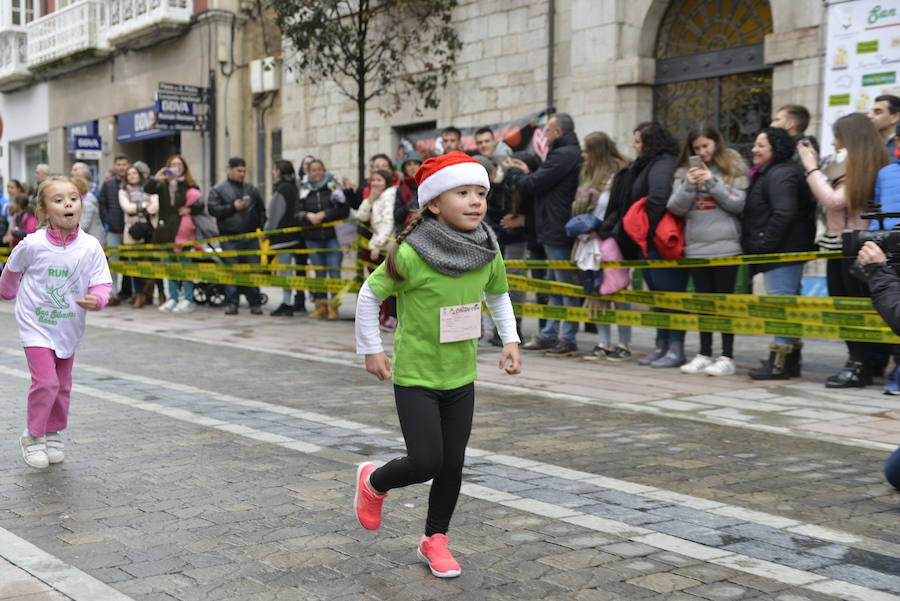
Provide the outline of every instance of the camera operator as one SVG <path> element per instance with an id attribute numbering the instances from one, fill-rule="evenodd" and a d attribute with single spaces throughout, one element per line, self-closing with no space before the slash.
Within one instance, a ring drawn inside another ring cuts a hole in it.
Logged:
<path id="1" fill-rule="evenodd" d="M 887 262 L 887 258 L 882 249 L 874 242 L 866 241 L 860 249 L 858 255 L 858 260 L 869 283 L 874 308 L 895 333 L 900 335 L 900 277 L 892 266 Z M 900 447 L 892 453 L 885 464 L 884 469 L 886 480 L 896 489 L 900 489 Z"/>

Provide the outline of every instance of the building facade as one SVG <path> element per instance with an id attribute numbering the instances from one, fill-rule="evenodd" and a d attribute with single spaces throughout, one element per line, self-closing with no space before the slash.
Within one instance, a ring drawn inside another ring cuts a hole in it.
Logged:
<path id="1" fill-rule="evenodd" d="M 35 150 L 32 137 L 43 136 L 43 158 L 54 171 L 66 173 L 79 154 L 76 144 L 77 137 L 100 137 L 101 153 L 86 160 L 99 174 L 111 167 L 116 154 L 147 162 L 153 171 L 162 167 L 169 156 L 181 153 L 203 190 L 224 177 L 226 160 L 232 155 L 246 156 L 252 175 L 266 176 L 271 160 L 273 133 L 280 129 L 280 95 L 277 91 L 254 94 L 251 88 L 251 63 L 256 59 L 280 54 L 280 38 L 268 15 L 259 13 L 261 3 L 225 0 L 60 0 L 44 15 L 32 0 L 0 0 L 3 18 L 0 30 L 0 115 L 6 123 L 28 124 L 29 132 L 3 131 L 3 176 L 33 178 L 27 170 Z M 184 93 L 199 87 L 199 98 L 177 95 L 162 107 L 155 102 L 161 84 L 181 84 Z M 165 117 L 176 119 L 188 129 L 168 129 Z M 29 13 L 19 10 L 19 5 L 29 7 Z"/>
<path id="2" fill-rule="evenodd" d="M 440 106 L 417 118 L 407 109 L 384 118 L 375 99 L 367 110 L 366 155 L 396 150 L 400 134 L 415 128 L 468 127 L 511 121 L 550 107 L 572 114 L 580 136 L 599 129 L 610 134 L 624 151 L 629 152 L 634 125 L 656 117 L 680 138 L 691 124 L 704 119 L 715 121 L 730 141 L 747 151 L 757 130 L 769 122 L 773 109 L 790 102 L 806 105 L 814 117 L 811 130 L 819 127 L 825 6 L 821 0 L 509 0 L 505 2 L 462 0 L 453 17 L 463 45 L 452 82 L 443 93 Z M 325 80 L 314 84 L 292 81 L 284 84 L 284 155 L 292 160 L 311 153 L 324 159 L 330 170 L 344 174 L 356 173 L 356 107 Z"/>

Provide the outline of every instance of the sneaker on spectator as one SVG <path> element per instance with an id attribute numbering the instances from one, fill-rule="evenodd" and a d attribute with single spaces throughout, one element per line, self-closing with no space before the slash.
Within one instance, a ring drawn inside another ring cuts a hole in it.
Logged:
<path id="1" fill-rule="evenodd" d="M 225 310 L 224 313 L 226 315 L 236 315 L 239 313 L 238 308 L 237 306 L 232 305 L 228 305 Z"/>
<path id="2" fill-rule="evenodd" d="M 250 310 L 251 314 L 256 315 L 262 315 L 263 313 L 262 307 L 258 305 L 256 306 L 251 306 Z"/>
<path id="3" fill-rule="evenodd" d="M 618 344 L 613 350 L 606 355 L 606 360 L 613 362 L 620 362 L 629 360 L 632 356 L 631 351 L 627 348 Z"/>
<path id="4" fill-rule="evenodd" d="M 397 319 L 389 315 L 384 321 L 380 322 L 380 330 L 383 332 L 392 332 L 396 330 L 397 324 Z"/>
<path id="5" fill-rule="evenodd" d="M 354 501 L 354 510 L 358 521 L 363 528 L 370 530 L 376 530 L 380 528 L 382 515 L 382 507 L 384 499 L 388 496 L 387 493 L 376 493 L 369 484 L 369 475 L 376 470 L 376 465 L 371 462 L 364 462 L 359 464 L 357 471 L 356 490 Z"/>
<path id="6" fill-rule="evenodd" d="M 269 313 L 272 316 L 279 316 L 292 317 L 294 313 L 292 306 L 282 303 L 279 307 Z"/>
<path id="7" fill-rule="evenodd" d="M 545 356 L 560 357 L 564 357 L 573 356 L 578 354 L 578 349 L 577 344 L 560 340 L 553 347 L 546 351 Z"/>
<path id="8" fill-rule="evenodd" d="M 59 432 L 48 432 L 45 437 L 46 443 L 46 451 L 48 458 L 50 464 L 56 464 L 64 462 L 64 444 L 62 436 Z"/>
<path id="9" fill-rule="evenodd" d="M 709 375 L 714 376 L 722 376 L 733 375 L 736 371 L 733 359 L 724 356 L 720 356 L 715 361 L 715 362 L 705 368 L 704 372 Z"/>
<path id="10" fill-rule="evenodd" d="M 599 360 L 606 359 L 612 351 L 597 344 L 590 353 L 583 356 L 583 359 L 590 360 Z"/>
<path id="11" fill-rule="evenodd" d="M 175 306 L 172 310 L 172 312 L 177 313 L 188 313 L 194 311 L 195 307 L 195 304 L 189 300 L 185 299 L 181 299 Z"/>
<path id="12" fill-rule="evenodd" d="M 888 378 L 883 390 L 883 394 L 894 395 L 900 395 L 900 382 L 898 382 L 898 370 L 899 368 L 895 368 L 892 372 L 888 374 Z"/>
<path id="13" fill-rule="evenodd" d="M 166 300 L 163 304 L 159 306 L 158 310 L 162 312 L 172 312 L 178 303 L 176 299 L 169 298 L 171 299 Z"/>
<path id="14" fill-rule="evenodd" d="M 554 347 L 556 343 L 556 341 L 543 338 L 536 334 L 529 342 L 524 344 L 521 348 L 522 351 L 529 352 L 539 352 L 546 351 Z"/>
<path id="15" fill-rule="evenodd" d="M 689 362 L 680 367 L 682 373 L 693 374 L 703 373 L 705 369 L 713 364 L 712 358 L 711 357 L 698 354 Z"/>
<path id="16" fill-rule="evenodd" d="M 446 535 L 440 533 L 436 533 L 429 537 L 422 536 L 417 549 L 417 554 L 419 559 L 427 563 L 433 575 L 440 578 L 450 578 L 459 576 L 461 573 L 461 569 L 458 563 L 453 557 L 448 548 L 448 539 Z"/>
<path id="17" fill-rule="evenodd" d="M 20 445 L 23 458 L 26 464 L 30 467 L 37 469 L 43 469 L 49 467 L 49 458 L 47 452 L 46 441 L 44 437 L 37 438 L 33 436 L 26 430 L 20 437 Z"/>

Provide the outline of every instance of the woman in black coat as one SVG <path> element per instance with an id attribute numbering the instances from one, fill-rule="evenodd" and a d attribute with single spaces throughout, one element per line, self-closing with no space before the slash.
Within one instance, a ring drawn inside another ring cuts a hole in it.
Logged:
<path id="1" fill-rule="evenodd" d="M 752 149 L 753 163 L 742 221 L 742 246 L 747 254 L 757 254 L 801 252 L 814 249 L 815 222 L 815 204 L 805 183 L 801 167 L 791 159 L 795 150 L 790 134 L 784 129 L 768 127 L 759 133 Z M 749 371 L 752 379 L 786 379 L 800 374 L 800 350 L 803 344 L 798 338 L 778 336 L 770 346 L 769 359 L 762 367 Z M 754 273 L 763 272 L 767 295 L 800 295 L 804 262 L 764 264 L 753 266 Z"/>
<path id="2" fill-rule="evenodd" d="M 662 259 L 653 241 L 656 228 L 666 211 L 666 205 L 672 192 L 678 145 L 673 136 L 657 122 L 640 123 L 635 129 L 633 147 L 637 158 L 629 168 L 633 179 L 629 201 L 630 206 L 645 196 L 649 228 L 647 239 L 647 259 Z M 657 329 L 655 347 L 650 354 L 638 360 L 639 364 L 657 368 L 678 367 L 685 363 L 683 344 L 685 336 L 684 330 Z M 689 274 L 688 270 L 679 268 L 652 268 L 643 270 L 643 277 L 649 290 L 682 292 L 686 291 Z"/>

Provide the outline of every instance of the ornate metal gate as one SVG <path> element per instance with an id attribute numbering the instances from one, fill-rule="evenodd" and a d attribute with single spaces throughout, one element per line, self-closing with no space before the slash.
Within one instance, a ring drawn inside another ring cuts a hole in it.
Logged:
<path id="1" fill-rule="evenodd" d="M 654 117 L 668 128 L 680 141 L 692 126 L 702 121 L 711 121 L 717 125 L 726 140 L 747 157 L 757 132 L 771 121 L 772 69 L 763 61 L 763 38 L 772 31 L 771 11 L 767 0 L 673 0 L 666 11 L 658 33 L 656 48 L 657 67 L 654 91 Z"/>

